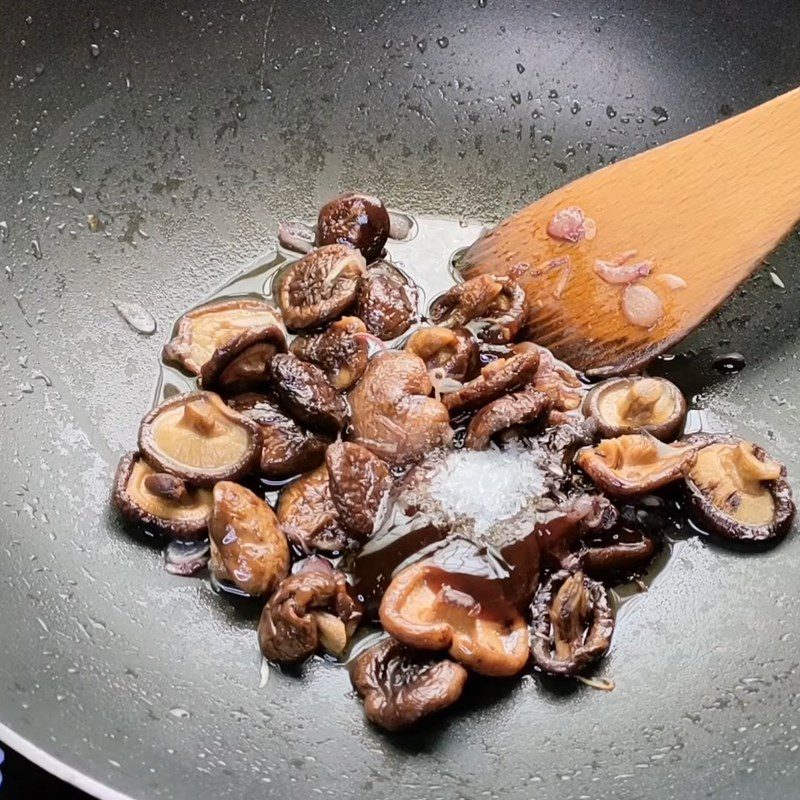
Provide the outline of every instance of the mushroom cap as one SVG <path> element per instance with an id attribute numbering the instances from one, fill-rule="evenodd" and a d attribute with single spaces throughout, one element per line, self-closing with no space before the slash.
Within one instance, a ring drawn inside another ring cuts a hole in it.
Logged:
<path id="1" fill-rule="evenodd" d="M 407 331 L 416 318 L 416 310 L 411 288 L 406 278 L 395 268 L 385 261 L 370 267 L 366 276 L 359 285 L 354 308 L 354 314 L 363 320 L 369 332 L 385 341 L 393 340 Z"/>
<path id="2" fill-rule="evenodd" d="M 580 407 L 586 391 L 576 372 L 567 364 L 555 358 L 550 350 L 540 345 L 528 341 L 518 343 L 512 347 L 512 351 L 517 354 L 525 352 L 536 351 L 539 355 L 539 360 L 535 375 L 531 381 L 533 388 L 548 395 L 551 399 L 554 411 L 568 412 L 576 410 Z"/>
<path id="3" fill-rule="evenodd" d="M 440 369 L 443 373 L 443 377 L 458 381 L 470 380 L 476 376 L 480 370 L 480 350 L 477 340 L 467 328 L 424 327 L 412 333 L 405 344 L 403 349 L 422 358 L 429 372 Z"/>
<path id="4" fill-rule="evenodd" d="M 185 314 L 179 321 L 176 334 L 163 349 L 163 360 L 183 366 L 191 374 L 200 376 L 203 366 L 217 350 L 249 329 L 275 329 L 277 337 L 283 333 L 285 350 L 285 329 L 277 309 L 265 300 L 241 299 L 223 300 L 204 305 Z"/>
<path id="5" fill-rule="evenodd" d="M 695 463 L 697 446 L 684 442 L 672 445 L 661 442 L 649 434 L 629 434 L 610 439 L 605 439 L 593 447 L 584 447 L 576 453 L 575 462 L 593 481 L 598 487 L 613 497 L 630 497 L 649 493 L 685 476 Z"/>
<path id="6" fill-rule="evenodd" d="M 211 486 L 219 480 L 234 480 L 250 472 L 258 462 L 261 444 L 258 425 L 227 406 L 217 394 L 201 391 L 187 393 L 170 398 L 151 410 L 142 421 L 139 432 L 139 448 L 149 462 L 163 472 L 168 472 L 198 486 Z"/>
<path id="7" fill-rule="evenodd" d="M 213 488 L 213 508 L 208 525 L 209 535 L 215 546 L 217 556 L 224 567 L 224 576 L 249 595 L 258 596 L 269 594 L 288 573 L 290 560 L 288 542 L 272 509 L 260 498 L 247 488 L 229 481 L 220 481 Z"/>
<path id="8" fill-rule="evenodd" d="M 310 427 L 326 433 L 335 434 L 344 427 L 347 415 L 347 406 L 345 400 L 328 381 L 323 371 L 315 365 L 302 360 L 290 353 L 285 353 L 274 356 L 271 366 L 274 390 L 280 404 L 294 419 Z"/>
<path id="9" fill-rule="evenodd" d="M 392 465 L 402 465 L 416 461 L 438 447 L 450 444 L 453 435 L 447 410 L 441 402 L 428 396 L 433 388 L 423 361 L 415 355 L 401 351 L 384 351 L 371 358 L 361 379 L 348 395 L 351 414 L 350 439 L 372 451 L 375 455 Z"/>
<path id="10" fill-rule="evenodd" d="M 174 476 L 158 472 L 143 459 L 140 453 L 135 451 L 125 454 L 120 461 L 115 475 L 113 491 L 113 501 L 122 514 L 130 520 L 151 526 L 174 538 L 184 540 L 201 538 L 205 535 L 212 506 L 212 493 L 206 489 L 187 487 L 181 479 Z"/>
<path id="11" fill-rule="evenodd" d="M 239 393 L 264 386 L 270 379 L 270 362 L 275 353 L 286 351 L 286 342 L 285 329 L 272 325 L 259 328 L 250 328 L 216 348 L 201 370 L 201 385 L 206 389 L 218 388 L 222 392 L 229 394 Z"/>
<path id="12" fill-rule="evenodd" d="M 347 244 L 360 250 L 365 259 L 370 262 L 380 256 L 389 235 L 390 221 L 387 209 L 379 198 L 360 193 L 349 192 L 341 195 L 328 202 L 321 208 L 318 216 L 316 242 L 318 246 L 338 243 Z"/>
<path id="13" fill-rule="evenodd" d="M 474 319 L 483 317 L 488 308 L 503 289 L 503 283 L 490 275 L 481 275 L 461 283 L 457 284 L 432 302 L 429 311 L 430 318 L 435 324 L 447 327 L 460 327 Z"/>
<path id="14" fill-rule="evenodd" d="M 528 661 L 530 641 L 528 629 L 523 617 L 514 606 L 496 599 L 485 601 L 477 590 L 479 582 L 468 580 L 467 576 L 450 574 L 425 560 L 404 569 L 393 578 L 382 599 L 379 613 L 384 629 L 404 644 L 426 650 L 448 650 L 451 657 L 478 673 L 493 676 L 510 676 L 519 673 Z"/>
<path id="15" fill-rule="evenodd" d="M 267 395 L 255 393 L 244 393 L 230 399 L 227 404 L 243 415 L 253 420 L 260 428 L 262 442 L 259 466 L 261 475 L 271 480 L 283 480 L 315 468 L 323 462 L 329 440 L 319 435 L 306 430 L 299 425 L 290 417 L 281 411 L 276 401 Z"/>
<path id="16" fill-rule="evenodd" d="M 530 424 L 543 415 L 551 406 L 551 399 L 545 394 L 530 388 L 499 398 L 480 409 L 469 423 L 464 445 L 468 449 L 482 450 L 488 448 L 491 442 L 491 437 L 513 426 Z"/>
<path id="17" fill-rule="evenodd" d="M 372 535 L 380 519 L 392 482 L 388 466 L 366 448 L 354 443 L 338 441 L 327 448 L 326 459 L 331 497 L 338 514 L 339 523 L 354 537 L 362 542 Z"/>
<path id="18" fill-rule="evenodd" d="M 332 323 L 323 333 L 296 337 L 291 344 L 290 350 L 292 354 L 319 367 L 335 389 L 342 391 L 351 387 L 361 376 L 365 370 L 369 355 L 369 345 L 363 337 L 357 337 L 356 334 L 368 332 L 364 322 L 357 317 L 344 317 Z"/>
<path id="19" fill-rule="evenodd" d="M 264 657 L 280 663 L 293 663 L 304 660 L 322 647 L 334 655 L 340 655 L 361 619 L 362 611 L 360 604 L 348 594 L 346 576 L 338 570 L 316 568 L 313 563 L 307 568 L 285 578 L 264 606 L 258 626 L 259 645 Z"/>
<path id="20" fill-rule="evenodd" d="M 277 503 L 277 516 L 284 532 L 291 541 L 307 553 L 316 550 L 326 552 L 336 552 L 349 548 L 351 544 L 351 538 L 344 530 L 340 522 L 337 509 L 332 498 L 327 467 L 323 465 L 312 471 L 303 475 L 282 489 Z"/>
<path id="21" fill-rule="evenodd" d="M 483 368 L 480 375 L 456 391 L 443 397 L 442 401 L 451 414 L 474 410 L 528 383 L 534 378 L 539 362 L 539 354 L 536 349 L 515 354 L 507 358 L 499 359 L 488 364 Z"/>
<path id="22" fill-rule="evenodd" d="M 526 323 L 529 315 L 529 306 L 525 290 L 515 281 L 509 278 L 504 280 L 501 291 L 490 303 L 483 316 L 490 324 L 479 334 L 483 340 L 493 343 L 507 343 L 513 341 Z"/>
<path id="23" fill-rule="evenodd" d="M 607 438 L 633 433 L 646 432 L 663 441 L 671 441 L 681 432 L 686 416 L 686 401 L 679 389 L 667 379 L 636 376 L 613 378 L 599 383 L 589 391 L 584 402 L 584 413 L 596 420 L 597 428 L 600 435 Z"/>
<path id="24" fill-rule="evenodd" d="M 604 585 L 588 578 L 581 572 L 573 573 L 564 570 L 554 573 L 539 590 L 532 605 L 532 644 L 531 651 L 534 662 L 542 671 L 556 675 L 577 675 L 608 651 L 614 628 L 614 617 Z"/>
<path id="25" fill-rule="evenodd" d="M 469 673 L 460 664 L 410 649 L 391 637 L 371 647 L 359 656 L 351 671 L 351 683 L 363 700 L 367 718 L 377 726 L 390 731 L 402 730 L 414 726 L 424 719 L 454 704 L 461 696 Z"/>
<path id="26" fill-rule="evenodd" d="M 319 326 L 341 315 L 354 302 L 358 285 L 365 271 L 365 260 L 358 250 L 343 244 L 330 244 L 319 248 L 286 266 L 281 272 L 275 283 L 276 297 L 287 326 L 299 330 Z"/>
<path id="27" fill-rule="evenodd" d="M 731 436 L 701 435 L 687 438 L 686 442 L 698 448 L 696 461 L 686 477 L 690 514 L 700 526 L 727 539 L 743 542 L 766 542 L 782 538 L 789 531 L 795 511 L 791 490 L 785 478 L 786 468 L 773 460 L 765 450 L 757 445 Z"/>

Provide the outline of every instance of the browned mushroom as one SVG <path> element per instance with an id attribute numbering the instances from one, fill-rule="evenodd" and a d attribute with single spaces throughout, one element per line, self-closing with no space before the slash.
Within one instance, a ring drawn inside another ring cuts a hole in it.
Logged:
<path id="1" fill-rule="evenodd" d="M 271 367 L 274 390 L 281 406 L 297 421 L 320 431 L 334 434 L 344 427 L 347 411 L 345 400 L 328 381 L 322 370 L 310 363 L 303 361 L 293 354 L 287 353 L 278 355 L 273 358 Z"/>
<path id="2" fill-rule="evenodd" d="M 752 443 L 727 436 L 696 435 L 688 439 L 689 444 L 699 448 L 696 461 L 686 477 L 690 514 L 700 526 L 725 538 L 742 542 L 761 542 L 779 539 L 789 531 L 795 511 L 791 490 L 785 479 L 787 469 L 771 458 L 764 449 Z"/>
<path id="3" fill-rule="evenodd" d="M 522 342 L 513 346 L 513 353 L 520 353 L 535 351 L 539 354 L 539 362 L 534 376 L 531 383 L 534 388 L 548 395 L 551 399 L 554 411 L 559 412 L 570 412 L 578 409 L 581 405 L 585 392 L 584 386 L 573 369 L 563 362 L 555 358 L 549 349 L 530 342 Z"/>
<path id="4" fill-rule="evenodd" d="M 505 343 L 513 341 L 528 319 L 529 307 L 525 290 L 517 283 L 511 279 L 504 279 L 500 293 L 493 299 L 482 316 L 490 323 L 486 329 L 481 332 L 481 338 L 493 343 Z"/>
<path id="5" fill-rule="evenodd" d="M 328 552 L 337 552 L 349 548 L 352 540 L 340 524 L 337 509 L 332 500 L 327 466 L 323 465 L 313 471 L 302 476 L 284 488 L 280 494 L 277 507 L 277 516 L 282 528 L 289 540 L 306 552 L 317 550 Z"/>
<path id="6" fill-rule="evenodd" d="M 605 532 L 594 540 L 585 543 L 577 555 L 576 562 L 582 571 L 591 578 L 607 581 L 629 580 L 647 567 L 658 551 L 659 543 L 655 537 L 642 532 L 622 529 L 617 531 Z"/>
<path id="7" fill-rule="evenodd" d="M 433 302 L 430 309 L 430 318 L 435 324 L 447 327 L 461 327 L 471 320 L 482 317 L 503 288 L 503 284 L 492 276 L 488 275 L 482 275 L 459 284 L 453 287 Z"/>
<path id="8" fill-rule="evenodd" d="M 201 370 L 201 383 L 204 389 L 216 389 L 225 394 L 235 394 L 262 387 L 270 381 L 270 365 L 273 355 L 286 349 L 285 328 L 274 326 L 247 329 L 215 350 Z"/>
<path id="9" fill-rule="evenodd" d="M 406 645 L 429 650 L 448 650 L 451 657 L 478 673 L 493 676 L 510 676 L 522 671 L 528 659 L 530 642 L 528 629 L 524 619 L 514 606 L 496 599 L 485 602 L 476 589 L 477 582 L 470 582 L 467 576 L 451 574 L 425 561 L 404 569 L 394 577 L 383 597 L 380 607 L 380 619 L 386 631 Z"/>
<path id="10" fill-rule="evenodd" d="M 611 439 L 605 439 L 593 447 L 582 448 L 576 455 L 575 461 L 601 489 L 613 497 L 637 496 L 651 492 L 688 474 L 695 462 L 697 447 L 684 443 L 669 445 L 659 441 L 649 434 L 630 434 Z"/>
<path id="11" fill-rule="evenodd" d="M 295 337 L 290 348 L 292 353 L 303 360 L 311 362 L 322 369 L 330 383 L 338 390 L 347 390 L 361 377 L 365 369 L 369 355 L 369 346 L 365 339 L 356 335 L 367 330 L 362 320 L 357 317 L 344 317 L 330 325 L 326 331 L 320 334 Z"/>
<path id="12" fill-rule="evenodd" d="M 371 266 L 366 276 L 359 285 L 353 312 L 363 320 L 368 331 L 386 342 L 404 334 L 415 320 L 416 314 L 411 288 L 401 274 L 391 265 L 385 262 Z"/>
<path id="13" fill-rule="evenodd" d="M 285 578 L 264 606 L 258 628 L 259 643 L 263 655 L 272 661 L 287 663 L 302 661 L 320 649 L 336 656 L 341 656 L 362 617 L 361 605 L 348 594 L 346 576 L 340 571 L 309 568 Z"/>
<path id="14" fill-rule="evenodd" d="M 286 325 L 294 329 L 305 329 L 321 325 L 339 316 L 354 302 L 359 281 L 365 272 L 365 261 L 360 253 L 347 245 L 334 244 L 321 247 L 284 268 L 276 282 L 276 294 Z"/>
<path id="15" fill-rule="evenodd" d="M 482 450 L 488 448 L 493 436 L 514 426 L 530 424 L 539 418 L 551 405 L 550 399 L 547 395 L 533 389 L 529 388 L 522 391 L 499 398 L 486 405 L 475 414 L 468 427 L 464 445 L 467 449 Z"/>
<path id="16" fill-rule="evenodd" d="M 364 447 L 354 443 L 338 441 L 329 447 L 326 454 L 326 464 L 329 478 L 332 501 L 337 510 L 339 523 L 353 536 L 362 542 L 372 535 L 379 520 L 391 485 L 391 477 L 388 466 Z"/>
<path id="17" fill-rule="evenodd" d="M 402 351 L 386 351 L 372 357 L 362 378 L 348 394 L 351 411 L 351 440 L 367 448 L 380 458 L 392 465 L 410 464 L 436 448 L 451 443 L 453 434 L 447 410 L 439 401 L 429 397 L 432 387 L 424 362 L 418 357 Z"/>
<path id="18" fill-rule="evenodd" d="M 675 385 L 663 378 L 621 377 L 604 381 L 591 389 L 584 402 L 584 413 L 596 420 L 597 428 L 600 435 L 607 438 L 638 432 L 646 432 L 664 441 L 671 441 L 681 432 L 686 415 L 686 402 L 681 392 Z"/>
<path id="19" fill-rule="evenodd" d="M 198 486 L 211 486 L 220 480 L 235 480 L 249 473 L 258 463 L 261 445 L 259 428 L 255 423 L 227 406 L 218 395 L 210 392 L 193 392 L 172 397 L 155 408 L 143 418 L 139 432 L 139 448 L 149 463 L 161 471 L 170 473 Z"/>
<path id="20" fill-rule="evenodd" d="M 274 306 L 264 301 L 252 299 L 235 299 L 218 301 L 201 307 L 185 314 L 179 322 L 176 334 L 164 348 L 163 357 L 165 361 L 177 363 L 194 375 L 200 375 L 202 367 L 212 356 L 214 352 L 250 329 L 273 329 L 277 332 L 285 332 L 280 316 Z M 285 344 L 278 349 L 285 349 Z"/>
<path id="21" fill-rule="evenodd" d="M 510 278 L 497 278 L 487 275 L 482 275 L 455 286 L 432 303 L 430 317 L 436 324 L 447 327 L 460 327 L 473 320 L 481 320 L 485 322 L 478 335 L 487 341 L 494 343 L 504 343 L 512 341 L 526 323 L 529 311 L 526 293 L 522 287 Z"/>
<path id="22" fill-rule="evenodd" d="M 480 352 L 477 340 L 467 328 L 425 327 L 412 334 L 406 343 L 404 349 L 422 358 L 429 372 L 441 374 L 441 378 L 461 382 L 472 379 L 478 374 L 480 367 Z"/>
<path id="23" fill-rule="evenodd" d="M 479 376 L 456 391 L 445 395 L 442 401 L 451 414 L 455 414 L 476 409 L 531 381 L 535 375 L 539 360 L 538 351 L 530 351 L 513 355 L 508 358 L 499 359 L 486 365 Z"/>
<path id="24" fill-rule="evenodd" d="M 261 499 L 245 487 L 228 481 L 219 481 L 213 489 L 213 510 L 208 524 L 209 535 L 215 546 L 215 556 L 224 567 L 223 574 L 216 576 L 230 580 L 242 591 L 252 596 L 268 595 L 287 574 L 289 566 L 289 549 L 287 541 L 271 508 Z"/>
<path id="25" fill-rule="evenodd" d="M 329 439 L 301 428 L 293 419 L 282 412 L 275 401 L 266 395 L 254 393 L 245 393 L 229 399 L 228 404 L 237 411 L 257 423 L 261 432 L 260 473 L 270 480 L 283 480 L 315 468 L 323 462 Z"/>
<path id="26" fill-rule="evenodd" d="M 566 571 L 559 571 L 551 576 L 548 582 L 539 589 L 532 605 L 532 654 L 535 665 L 544 672 L 556 675 L 577 675 L 606 653 L 609 647 L 614 627 L 614 619 L 605 588 L 599 583 L 588 578 L 580 572 L 572 574 Z"/>
<path id="27" fill-rule="evenodd" d="M 380 198 L 358 193 L 345 193 L 325 204 L 320 211 L 318 216 L 316 245 L 347 244 L 360 250 L 367 262 L 371 262 L 381 254 L 389 234 L 390 226 L 389 214 Z"/>
<path id="28" fill-rule="evenodd" d="M 454 704 L 460 697 L 467 679 L 467 671 L 459 664 L 408 648 L 393 638 L 388 638 L 370 648 L 359 656 L 351 670 L 351 683 L 363 700 L 367 718 L 377 726 L 390 731 L 403 730 Z"/>
<path id="29" fill-rule="evenodd" d="M 211 492 L 206 489 L 188 487 L 182 479 L 163 472 L 157 472 L 135 451 L 123 456 L 116 471 L 113 493 L 114 503 L 124 516 L 131 520 L 154 528 L 172 537 L 183 540 L 199 538 L 205 536 L 212 504 Z"/>

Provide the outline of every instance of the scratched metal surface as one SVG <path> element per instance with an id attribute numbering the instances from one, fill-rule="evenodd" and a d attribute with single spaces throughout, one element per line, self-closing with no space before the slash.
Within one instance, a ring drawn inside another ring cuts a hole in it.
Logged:
<path id="1" fill-rule="evenodd" d="M 344 671 L 313 663 L 299 680 L 274 672 L 261 690 L 253 622 L 216 598 L 204 582 L 169 577 L 157 553 L 126 536 L 106 507 L 110 475 L 150 400 L 160 347 L 174 317 L 273 244 L 277 219 L 307 215 L 340 187 L 365 187 L 414 212 L 493 220 L 585 171 L 696 129 L 800 83 L 799 14 L 784 3 L 493 2 L 288 3 L 218 1 L 211 4 L 153 2 L 75 4 L 9 3 L 2 13 L 0 60 L 0 340 L 0 738 L 98 796 L 124 798 L 304 797 L 348 792 L 358 797 L 682 798 L 721 797 L 771 800 L 797 796 L 800 686 L 800 538 L 758 555 L 733 554 L 693 540 L 680 551 L 646 596 L 626 606 L 605 671 L 617 681 L 617 691 L 555 693 L 533 678 L 482 686 L 465 710 L 413 737 L 387 738 L 365 726 Z M 795 236 L 770 262 L 783 288 L 764 271 L 683 348 L 689 392 L 733 429 L 768 445 L 798 481 L 797 356 L 800 292 L 794 276 L 800 243 Z M 116 313 L 113 303 L 141 303 L 160 325 L 153 336 L 136 335 Z M 748 367 L 736 377 L 721 377 L 710 368 L 713 357 L 731 349 L 746 354 Z"/>

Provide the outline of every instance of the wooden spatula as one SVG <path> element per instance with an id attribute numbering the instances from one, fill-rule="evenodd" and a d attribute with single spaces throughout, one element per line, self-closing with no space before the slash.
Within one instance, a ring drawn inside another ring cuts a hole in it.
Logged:
<path id="1" fill-rule="evenodd" d="M 513 275 L 525 288 L 532 308 L 530 337 L 578 369 L 621 374 L 639 369 L 695 328 L 746 279 L 800 220 L 800 88 L 704 130 L 589 174 L 531 204 L 477 241 L 467 252 L 462 263 L 466 278 L 480 274 Z M 574 243 L 554 238 L 546 231 L 557 212 L 574 209 L 556 219 L 556 233 L 592 237 Z M 632 271 L 639 275 L 632 284 L 611 284 L 597 270 L 614 279 L 627 279 Z M 581 212 L 587 219 L 575 228 Z"/>

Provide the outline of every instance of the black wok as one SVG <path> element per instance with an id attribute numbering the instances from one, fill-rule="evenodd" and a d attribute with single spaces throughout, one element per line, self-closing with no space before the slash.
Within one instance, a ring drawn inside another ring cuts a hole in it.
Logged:
<path id="1" fill-rule="evenodd" d="M 207 5 L 164 2 L 5 3 L 0 24 L 0 221 L 0 286 L 0 640 L 0 740 L 102 798 L 291 798 L 344 793 L 357 797 L 670 798 L 797 797 L 800 683 L 800 538 L 760 554 L 730 553 L 695 538 L 680 549 L 646 595 L 625 607 L 606 672 L 618 683 L 616 692 L 555 690 L 532 677 L 513 684 L 481 684 L 464 711 L 409 737 L 387 738 L 365 725 L 344 670 L 316 663 L 299 678 L 273 671 L 262 689 L 252 619 L 214 596 L 205 582 L 167 576 L 158 551 L 128 537 L 107 507 L 110 476 L 151 399 L 159 349 L 174 318 L 254 256 L 271 249 L 278 218 L 307 215 L 341 187 L 379 191 L 395 208 L 493 220 L 588 170 L 697 129 L 800 84 L 800 9 L 786 2 L 501 2 L 301 3 L 218 0 Z M 763 271 L 690 341 L 682 344 L 685 389 L 733 429 L 765 444 L 800 478 L 797 407 L 800 290 L 794 277 L 800 244 L 795 236 L 770 262 L 784 289 Z M 160 330 L 151 338 L 131 332 L 111 304 L 137 301 L 153 313 Z M 723 376 L 710 369 L 715 355 L 742 351 L 748 366 L 739 376 Z"/>

